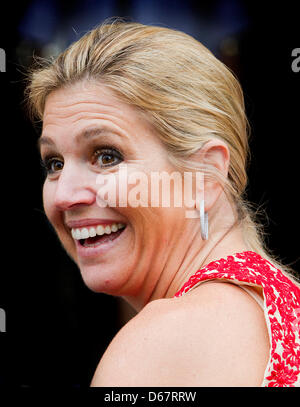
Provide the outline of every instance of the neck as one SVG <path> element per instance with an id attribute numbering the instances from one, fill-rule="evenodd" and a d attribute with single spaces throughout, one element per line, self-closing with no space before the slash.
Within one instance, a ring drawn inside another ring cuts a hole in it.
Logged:
<path id="1" fill-rule="evenodd" d="M 152 266 L 151 273 L 148 274 L 149 287 L 145 282 L 142 289 L 137 296 L 123 298 L 128 302 L 138 311 L 142 309 L 146 304 L 154 300 L 161 299 L 172 298 L 183 285 L 195 272 L 211 262 L 235 253 L 245 251 L 250 249 L 244 241 L 241 226 L 236 223 L 234 214 L 231 207 L 227 207 L 227 216 L 224 216 L 224 210 L 221 215 L 216 215 L 210 225 L 210 235 L 207 241 L 202 241 L 200 230 L 200 223 L 199 219 L 193 220 L 186 229 L 184 233 L 181 232 L 180 236 L 174 237 L 174 244 L 170 244 L 171 249 L 166 258 L 163 267 L 159 263 Z M 152 278 L 155 273 L 156 277 L 154 286 L 152 281 L 151 289 L 149 290 Z M 154 273 L 155 269 L 160 271 Z"/>
<path id="2" fill-rule="evenodd" d="M 213 237 L 206 242 L 202 243 L 201 250 L 197 249 L 197 245 L 192 245 L 185 259 L 172 280 L 163 298 L 172 298 L 183 285 L 195 272 L 211 262 L 218 260 L 232 254 L 245 251 L 250 249 L 243 241 L 241 228 L 236 225 L 232 225 L 232 227 L 225 231 L 219 231 L 219 233 L 215 233 Z"/>

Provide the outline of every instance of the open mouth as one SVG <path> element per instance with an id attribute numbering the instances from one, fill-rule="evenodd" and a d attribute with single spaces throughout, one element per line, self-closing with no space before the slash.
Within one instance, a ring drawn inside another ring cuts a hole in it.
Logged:
<path id="1" fill-rule="evenodd" d="M 104 225 L 98 225 L 93 227 L 79 228 L 75 228 L 71 230 L 72 236 L 75 240 L 78 240 L 80 245 L 86 247 L 95 247 L 108 242 L 115 240 L 122 233 L 126 227 L 126 225 L 119 223 L 120 224 Z"/>
<path id="2" fill-rule="evenodd" d="M 124 229 L 113 232 L 110 234 L 105 234 L 101 236 L 97 235 L 94 237 L 90 237 L 86 239 L 80 239 L 79 242 L 82 246 L 87 247 L 94 247 L 99 245 L 100 244 L 106 243 L 115 239 L 122 233 Z"/>

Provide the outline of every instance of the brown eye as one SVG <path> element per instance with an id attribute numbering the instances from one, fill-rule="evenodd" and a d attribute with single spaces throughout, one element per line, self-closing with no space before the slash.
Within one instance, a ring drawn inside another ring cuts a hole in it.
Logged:
<path id="1" fill-rule="evenodd" d="M 121 155 L 117 150 L 111 149 L 97 149 L 94 155 L 94 164 L 98 165 L 101 167 L 113 166 L 119 164 L 123 159 Z"/>
<path id="2" fill-rule="evenodd" d="M 109 154 L 105 153 L 107 154 L 102 154 L 102 162 L 104 165 L 108 164 L 112 164 L 114 162 L 115 158 L 113 155 Z"/>
<path id="3" fill-rule="evenodd" d="M 62 170 L 63 166 L 63 163 L 62 162 L 57 160 L 53 160 L 50 165 L 51 167 L 51 172 L 56 172 Z"/>
<path id="4" fill-rule="evenodd" d="M 44 168 L 47 175 L 55 173 L 62 170 L 62 169 L 64 165 L 63 161 L 59 160 L 61 159 L 53 158 L 48 158 L 44 160 L 41 163 L 43 167 Z"/>

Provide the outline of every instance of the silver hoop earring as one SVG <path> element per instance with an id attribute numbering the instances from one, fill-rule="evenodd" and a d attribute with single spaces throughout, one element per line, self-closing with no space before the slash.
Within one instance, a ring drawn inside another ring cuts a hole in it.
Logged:
<path id="1" fill-rule="evenodd" d="M 201 236 L 203 240 L 207 240 L 208 238 L 208 214 L 204 209 L 204 200 L 201 200 L 200 203 L 200 209 L 199 207 L 200 213 L 200 224 Z"/>

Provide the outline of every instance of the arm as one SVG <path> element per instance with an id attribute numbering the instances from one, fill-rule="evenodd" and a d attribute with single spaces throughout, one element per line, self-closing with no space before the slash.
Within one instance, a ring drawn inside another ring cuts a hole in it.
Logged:
<path id="1" fill-rule="evenodd" d="M 104 354 L 99 364 L 91 384 L 93 386 L 260 386 L 269 355 L 269 341 L 263 312 L 249 295 L 239 288 L 228 284 L 212 283 L 198 287 L 192 294 L 179 299 L 159 300 L 151 302 L 117 334 Z"/>

